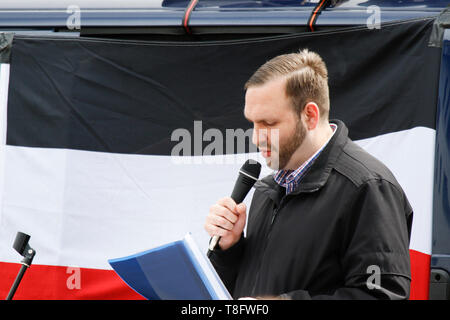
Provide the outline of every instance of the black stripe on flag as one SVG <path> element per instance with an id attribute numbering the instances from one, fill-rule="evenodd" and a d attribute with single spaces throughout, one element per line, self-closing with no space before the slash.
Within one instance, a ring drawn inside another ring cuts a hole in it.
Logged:
<path id="1" fill-rule="evenodd" d="M 243 84 L 258 67 L 274 56 L 307 48 L 321 54 L 328 66 L 331 102 L 331 117 L 343 120 L 349 128 L 351 138 L 356 140 L 421 126 L 435 129 L 435 121 L 440 51 L 427 45 L 433 20 L 426 19 L 381 26 L 379 30 L 370 30 L 364 27 L 338 31 L 313 33 L 245 40 L 190 43 L 125 41 L 121 40 L 30 37 L 15 36 L 12 49 L 8 111 L 7 144 L 19 146 L 62 148 L 119 153 L 169 155 L 179 140 L 171 141 L 171 134 L 178 128 L 186 129 L 194 135 L 195 121 L 201 121 L 202 133 L 213 127 L 225 135 L 226 129 L 249 129 L 250 125 L 243 116 L 244 96 Z M 204 141 L 201 149 L 210 142 Z"/>

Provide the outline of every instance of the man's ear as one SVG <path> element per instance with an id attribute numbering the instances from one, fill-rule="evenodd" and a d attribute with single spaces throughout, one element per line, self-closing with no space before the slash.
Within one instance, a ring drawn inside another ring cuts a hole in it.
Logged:
<path id="1" fill-rule="evenodd" d="M 318 105 L 314 102 L 308 102 L 305 106 L 302 113 L 303 113 L 303 117 L 305 120 L 306 128 L 309 130 L 314 130 L 317 126 L 319 122 L 320 116 L 320 111 Z"/>

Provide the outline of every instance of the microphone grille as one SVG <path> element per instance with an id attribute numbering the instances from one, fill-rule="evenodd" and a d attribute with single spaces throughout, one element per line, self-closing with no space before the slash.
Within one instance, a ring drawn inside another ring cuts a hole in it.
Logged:
<path id="1" fill-rule="evenodd" d="M 261 170 L 261 164 L 255 160 L 250 159 L 246 161 L 241 168 L 241 171 L 243 171 L 247 174 L 255 178 L 256 181 L 259 177 Z"/>

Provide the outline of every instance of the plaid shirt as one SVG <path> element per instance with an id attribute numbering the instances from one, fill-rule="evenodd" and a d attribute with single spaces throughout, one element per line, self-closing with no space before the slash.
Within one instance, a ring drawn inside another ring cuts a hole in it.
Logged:
<path id="1" fill-rule="evenodd" d="M 313 163 L 315 159 L 319 156 L 321 152 L 326 146 L 336 131 L 337 126 L 334 124 L 329 124 L 333 131 L 333 134 L 327 142 L 312 156 L 299 167 L 295 170 L 280 170 L 274 173 L 274 180 L 281 186 L 286 188 L 286 194 L 288 194 L 296 189 L 299 184 L 301 179 L 306 173 L 308 169 Z"/>

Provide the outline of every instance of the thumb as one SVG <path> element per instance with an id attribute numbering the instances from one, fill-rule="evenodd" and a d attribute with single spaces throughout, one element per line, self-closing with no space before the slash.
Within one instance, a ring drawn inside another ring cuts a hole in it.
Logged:
<path id="1" fill-rule="evenodd" d="M 236 208 L 238 215 L 238 219 L 234 226 L 234 232 L 238 233 L 240 235 L 242 232 L 245 226 L 246 222 L 246 205 L 243 203 L 241 203 L 237 205 Z"/>
<path id="2" fill-rule="evenodd" d="M 237 211 L 239 215 L 247 213 L 246 212 L 246 207 L 245 203 L 241 203 L 237 205 L 236 208 Z"/>

